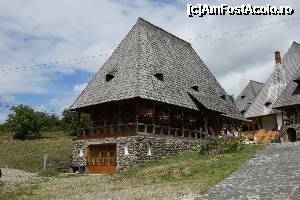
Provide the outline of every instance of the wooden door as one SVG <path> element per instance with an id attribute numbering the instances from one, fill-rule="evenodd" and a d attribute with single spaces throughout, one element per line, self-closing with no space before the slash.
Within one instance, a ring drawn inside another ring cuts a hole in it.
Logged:
<path id="1" fill-rule="evenodd" d="M 89 146 L 88 157 L 89 167 L 89 171 L 91 174 L 104 173 L 114 173 L 116 170 L 117 165 L 116 152 L 116 144 L 104 144 L 102 145 L 91 145 Z"/>

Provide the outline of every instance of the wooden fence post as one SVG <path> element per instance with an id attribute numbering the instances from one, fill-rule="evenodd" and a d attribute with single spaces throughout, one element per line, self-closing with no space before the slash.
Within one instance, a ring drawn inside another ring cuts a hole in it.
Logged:
<path id="1" fill-rule="evenodd" d="M 43 170 L 46 171 L 47 169 L 47 163 L 48 155 L 46 154 L 44 154 L 43 166 Z"/>

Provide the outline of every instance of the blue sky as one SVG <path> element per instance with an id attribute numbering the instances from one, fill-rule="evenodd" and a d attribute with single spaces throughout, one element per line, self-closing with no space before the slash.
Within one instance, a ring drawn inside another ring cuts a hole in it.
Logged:
<path id="1" fill-rule="evenodd" d="M 202 18 L 187 18 L 186 13 L 186 3 L 204 3 L 215 4 L 226 3 L 230 5 L 245 3 L 266 4 L 266 1 L 171 1 L 167 0 L 159 1 L 149 1 L 139 0 L 133 1 L 55 0 L 47 1 L 29 0 L 25 2 L 21 0 L 2 1 L 0 3 L 0 104 L 5 102 L 11 105 L 21 104 L 28 104 L 36 109 L 59 113 L 71 104 L 113 51 L 135 23 L 139 16 L 177 36 L 190 42 L 200 57 L 208 66 L 217 79 L 228 93 L 237 95 L 251 79 L 264 82 L 273 69 L 274 62 L 273 53 L 278 50 L 284 53 L 293 41 L 300 42 L 299 36 L 300 30 L 296 23 L 300 23 L 300 4 L 296 0 L 280 1 L 268 1 L 267 3 L 274 5 L 291 5 L 295 10 L 294 16 L 206 16 Z M 250 30 L 242 31 L 231 34 L 223 34 L 219 37 L 198 38 L 208 35 L 216 34 L 245 27 L 271 23 L 278 22 L 272 25 Z M 9 112 L 7 108 L 0 107 L 0 123 L 5 120 Z M 283 22 L 283 20 L 296 18 L 290 21 Z M 90 57 L 82 59 L 77 58 Z M 46 64 L 35 67 L 40 64 Z"/>

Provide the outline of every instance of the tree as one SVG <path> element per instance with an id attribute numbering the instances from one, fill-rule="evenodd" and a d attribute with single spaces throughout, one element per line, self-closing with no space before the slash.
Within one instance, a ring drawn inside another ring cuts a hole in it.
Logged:
<path id="1" fill-rule="evenodd" d="M 30 137 L 40 137 L 40 133 L 43 127 L 43 124 L 45 120 L 46 116 L 46 114 L 42 112 L 35 112 L 31 107 L 24 105 L 17 105 L 19 106 L 14 106 L 11 108 L 12 114 L 9 115 L 7 120 L 6 122 L 9 130 L 12 132 L 15 139 L 20 139 L 22 140 L 27 139 Z"/>
<path id="2" fill-rule="evenodd" d="M 78 118 L 77 113 L 73 112 L 69 110 L 65 109 L 62 113 L 62 122 L 63 130 L 67 132 L 71 135 L 76 135 L 77 133 L 78 128 L 80 128 L 88 128 L 91 124 L 91 122 L 89 114 L 83 113 L 81 115 L 80 123 L 79 127 L 78 126 Z"/>

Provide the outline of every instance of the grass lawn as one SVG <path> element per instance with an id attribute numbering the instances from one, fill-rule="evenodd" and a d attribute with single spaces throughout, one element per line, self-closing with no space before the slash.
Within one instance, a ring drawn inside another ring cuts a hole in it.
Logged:
<path id="1" fill-rule="evenodd" d="M 72 150 L 72 139 L 66 133 L 58 132 L 53 133 L 48 133 L 44 134 L 42 138 L 38 139 L 22 141 L 11 141 L 9 134 L 5 133 L 0 133 L 0 168 L 6 167 L 20 169 L 31 172 L 40 172 L 43 167 L 43 155 L 47 154 L 51 157 L 56 157 L 66 159 L 70 159 Z"/>
<path id="2" fill-rule="evenodd" d="M 17 186 L 16 190 L 0 194 L 0 199 L 8 196 L 12 199 L 113 199 L 173 199 L 184 195 L 193 194 L 197 195 L 204 192 L 237 169 L 247 160 L 255 156 L 257 152 L 265 148 L 265 145 L 255 145 L 251 146 L 247 145 L 241 152 L 237 153 L 224 154 L 212 157 L 208 156 L 201 156 L 196 152 L 187 152 L 176 156 L 168 157 L 159 161 L 151 161 L 138 165 L 132 167 L 127 170 L 117 174 L 111 175 L 79 176 L 72 176 L 60 175 L 59 177 L 47 178 L 41 178 L 33 184 L 27 185 L 22 183 L 21 189 L 26 187 L 26 193 L 20 193 Z M 47 151 L 51 156 L 51 152 L 58 155 L 62 155 L 61 148 L 66 152 L 68 147 L 62 147 L 71 139 L 63 138 L 53 142 L 50 138 L 45 141 L 27 141 L 47 146 Z M 17 158 L 16 161 L 6 161 L 11 167 L 23 167 Z M 37 160 L 41 156 L 36 156 L 34 152 L 30 150 L 32 156 Z M 16 147 L 22 146 L 16 142 Z M 19 165 L 14 166 L 14 162 Z M 40 170 L 37 166 L 36 171 Z"/>

